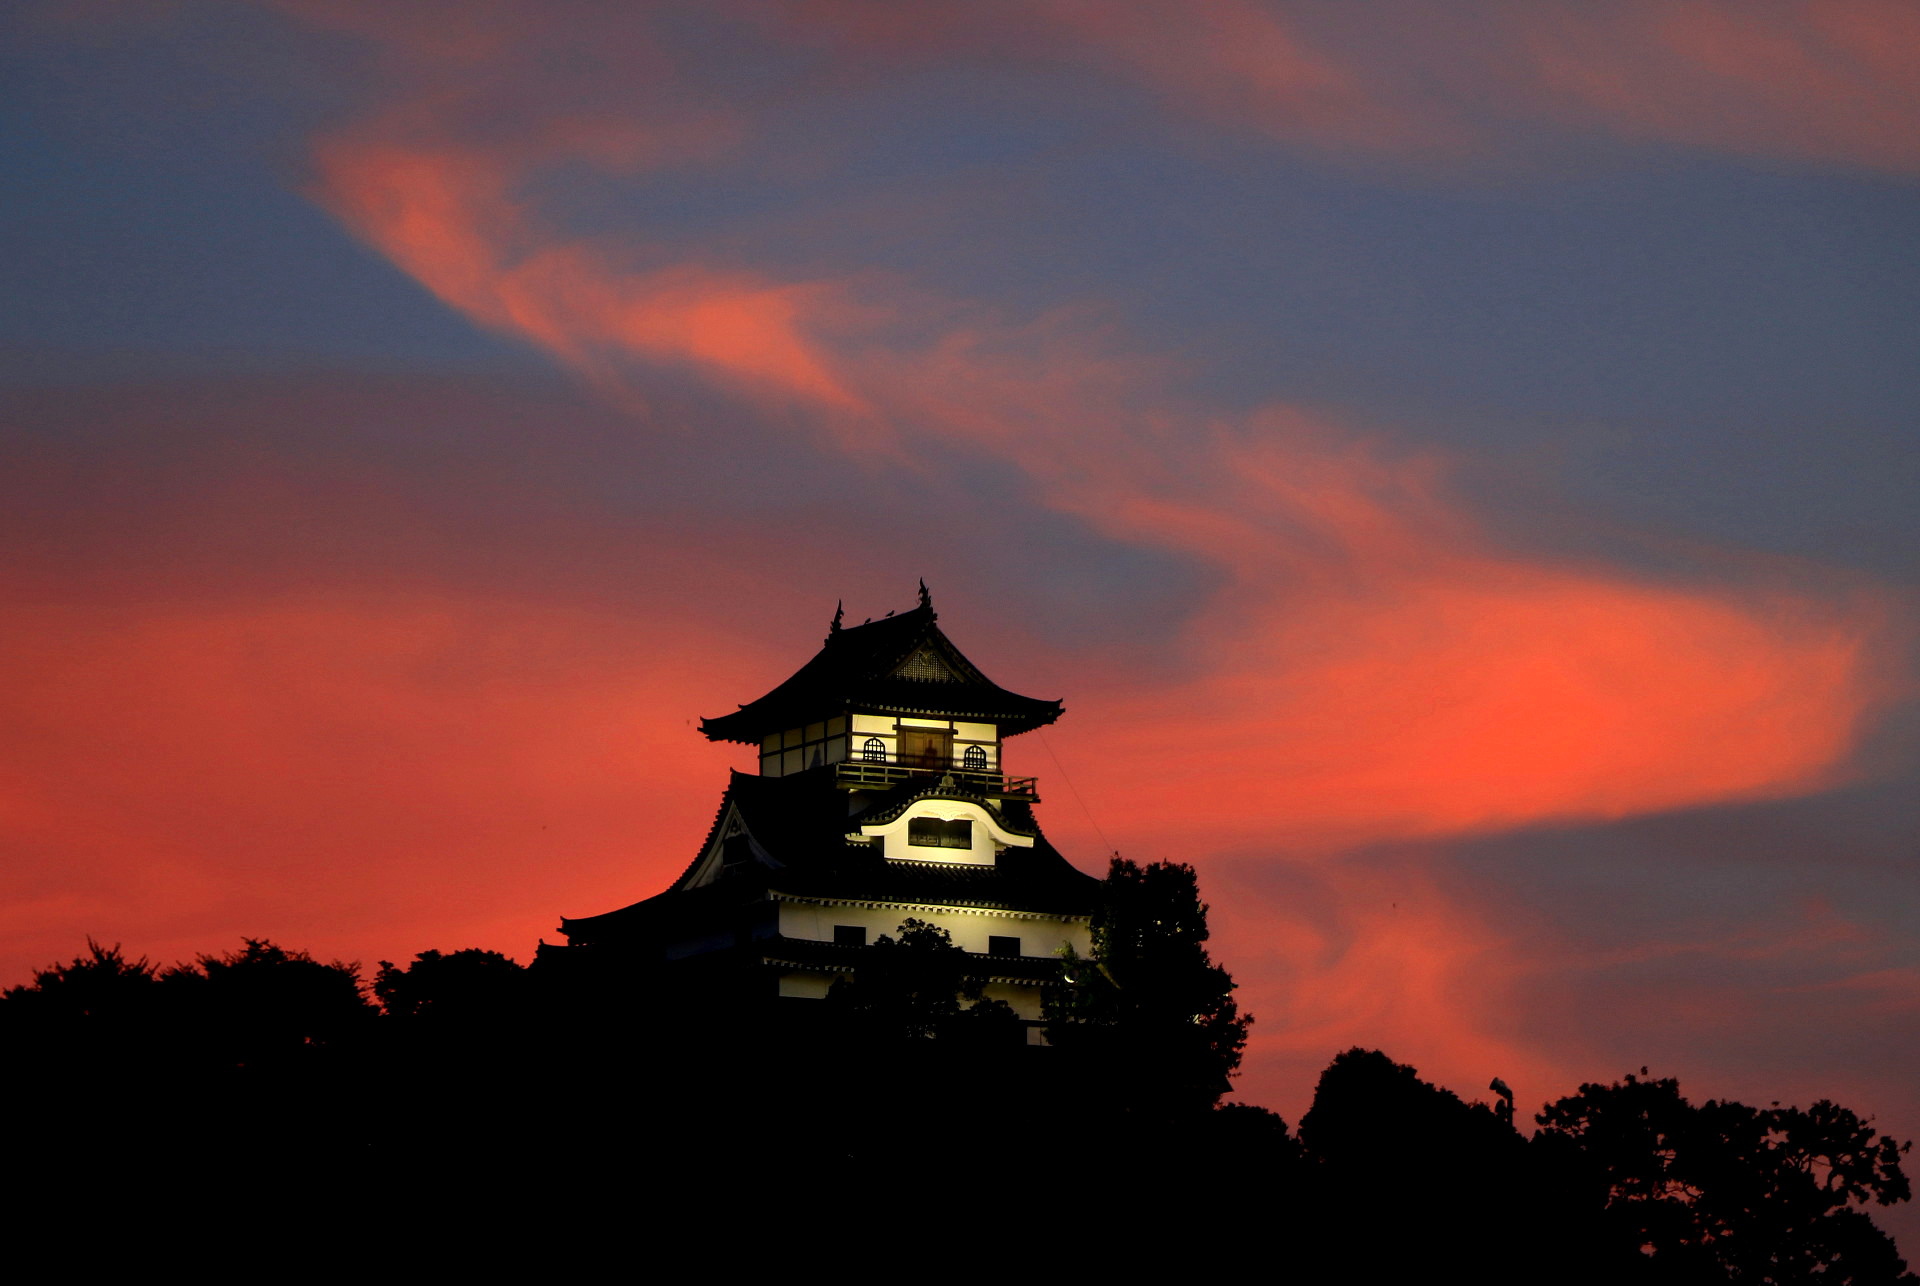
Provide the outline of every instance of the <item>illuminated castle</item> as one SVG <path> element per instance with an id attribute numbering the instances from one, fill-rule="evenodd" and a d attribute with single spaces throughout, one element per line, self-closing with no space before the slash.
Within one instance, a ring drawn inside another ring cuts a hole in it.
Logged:
<path id="1" fill-rule="evenodd" d="M 938 925 L 965 951 L 987 997 L 1006 1000 L 1036 1033 L 1042 983 L 1057 975 L 1056 953 L 1066 944 L 1085 954 L 1098 881 L 1071 866 L 1043 837 L 1032 814 L 1038 799 L 1034 778 L 1008 775 L 1001 756 L 1007 739 L 1054 722 L 1062 704 L 1015 694 L 991 682 L 942 632 L 924 584 L 917 609 L 844 629 L 838 612 L 820 652 L 770 693 L 700 727 L 708 739 L 754 746 L 758 773 L 733 772 L 710 832 L 680 877 L 663 893 L 607 914 L 561 921 L 569 945 L 542 949 L 548 962 L 614 961 L 662 978 L 792 1001 L 823 999 L 837 978 L 857 974 L 870 943 L 912 917 Z"/>

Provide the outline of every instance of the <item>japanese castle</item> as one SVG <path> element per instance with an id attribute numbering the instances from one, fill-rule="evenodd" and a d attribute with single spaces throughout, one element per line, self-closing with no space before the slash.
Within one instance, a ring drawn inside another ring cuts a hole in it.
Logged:
<path id="1" fill-rule="evenodd" d="M 857 974 L 870 943 L 911 917 L 941 926 L 966 953 L 987 998 L 1007 1001 L 1038 1040 L 1041 986 L 1057 974 L 1057 953 L 1068 944 L 1085 956 L 1098 881 L 1069 864 L 1042 835 L 1034 816 L 1036 779 L 1010 775 L 1002 758 L 1006 740 L 1056 721 L 1062 703 L 1018 695 L 991 682 L 944 634 L 923 583 L 917 609 L 845 628 L 839 611 L 818 654 L 766 695 L 700 726 L 708 739 L 754 746 L 758 772 L 733 771 L 710 831 L 669 889 L 619 910 L 561 922 L 568 945 L 542 947 L 543 962 L 575 969 L 601 962 L 689 985 L 717 986 L 781 1006 L 822 999 L 838 978 Z"/>

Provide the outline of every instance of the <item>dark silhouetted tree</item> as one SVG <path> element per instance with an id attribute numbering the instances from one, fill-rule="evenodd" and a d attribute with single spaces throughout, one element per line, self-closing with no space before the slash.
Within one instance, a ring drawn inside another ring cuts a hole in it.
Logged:
<path id="1" fill-rule="evenodd" d="M 201 1059 L 229 1068 L 259 1068 L 330 1052 L 365 1032 L 376 1011 L 361 987 L 358 964 L 318 961 L 304 951 L 290 951 L 264 939 L 244 939 L 242 950 L 218 955 L 202 954 L 192 963 L 175 966 L 160 975 L 159 983 L 168 996 L 168 1008 Z"/>
<path id="2" fill-rule="evenodd" d="M 1595 1254 L 1591 1223 L 1501 1113 L 1485 1104 L 1467 1102 L 1378 1051 L 1353 1048 L 1337 1056 L 1319 1079 L 1311 1107 L 1299 1124 L 1308 1170 L 1301 1200 L 1324 1237 L 1325 1259 L 1315 1270 L 1353 1280 L 1422 1280 L 1444 1266 L 1471 1273 L 1473 1280 L 1630 1283 L 1642 1280 L 1631 1256 Z"/>
<path id="3" fill-rule="evenodd" d="M 861 955 L 856 974 L 836 981 L 827 998 L 830 1008 L 842 1014 L 856 1030 L 881 1041 L 967 1037 L 1017 1039 L 1021 1028 L 1016 1015 L 1004 1001 L 983 999 L 984 983 L 977 977 L 969 954 L 954 943 L 947 929 L 910 917 L 898 927 L 898 936 L 882 935 Z"/>
<path id="4" fill-rule="evenodd" d="M 445 954 L 433 949 L 422 951 L 404 968 L 382 960 L 371 988 L 388 1017 L 464 1029 L 495 1028 L 512 1022 L 527 998 L 527 970 L 500 952 L 468 948 Z"/>
<path id="5" fill-rule="evenodd" d="M 1091 925 L 1092 951 L 1086 960 L 1069 954 L 1047 1002 L 1049 1040 L 1062 1047 L 1084 1051 L 1117 1078 L 1111 1089 L 1144 1110 L 1163 1111 L 1211 1107 L 1230 1087 L 1253 1018 L 1238 1011 L 1231 974 L 1211 960 L 1205 945 L 1210 933 L 1192 866 L 1160 861 L 1144 867 L 1116 855 L 1102 886 L 1102 898 Z"/>
<path id="6" fill-rule="evenodd" d="M 1912 1193 L 1900 1159 L 1910 1145 L 1880 1136 L 1851 1111 L 1824 1100 L 1808 1108 L 1756 1108 L 1727 1100 L 1691 1105 L 1671 1078 L 1646 1079 L 1645 1069 L 1614 1084 L 1584 1084 L 1578 1093 L 1549 1105 L 1537 1116 L 1539 1145 L 1560 1159 L 1584 1186 L 1586 1199 L 1604 1210 L 1606 1232 L 1619 1243 L 1643 1250 L 1666 1280 L 1696 1282 L 1876 1284 L 1913 1281 L 1893 1244 L 1858 1207 L 1907 1201 Z"/>
<path id="7" fill-rule="evenodd" d="M 118 945 L 106 949 L 89 938 L 87 953 L 66 964 L 56 964 L 35 972 L 31 982 L 0 991 L 1 1011 L 9 1025 L 31 1024 L 46 1037 L 91 1042 L 119 1034 L 148 1022 L 154 1007 L 157 970 L 144 956 L 135 962 L 127 960 Z"/>

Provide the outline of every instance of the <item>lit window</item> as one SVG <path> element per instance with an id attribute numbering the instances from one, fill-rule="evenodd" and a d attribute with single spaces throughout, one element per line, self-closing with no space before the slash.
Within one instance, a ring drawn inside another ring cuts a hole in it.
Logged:
<path id="1" fill-rule="evenodd" d="M 885 743 L 879 739 L 870 737 L 862 745 L 862 758 L 864 762 L 879 763 L 885 763 L 887 758 Z"/>
<path id="2" fill-rule="evenodd" d="M 966 749 L 963 757 L 965 770 L 973 772 L 984 772 L 987 768 L 987 754 L 981 746 L 973 745 Z"/>
<path id="3" fill-rule="evenodd" d="M 990 936 L 988 942 L 988 954 L 994 956 L 1017 957 L 1021 955 L 1021 941 L 1018 937 L 1002 936 Z"/>
<path id="4" fill-rule="evenodd" d="M 852 925 L 835 925 L 833 941 L 838 946 L 862 947 L 866 945 L 867 930 L 864 926 Z"/>
<path id="5" fill-rule="evenodd" d="M 848 758 L 848 740 L 845 734 L 845 715 L 807 725 L 763 738 L 760 767 L 763 775 L 782 776 L 843 762 Z"/>
<path id="6" fill-rule="evenodd" d="M 944 771 L 952 766 L 952 746 L 953 734 L 951 729 L 901 726 L 899 730 L 898 763 L 928 771 Z"/>
<path id="7" fill-rule="evenodd" d="M 973 845 L 972 836 L 972 822 L 964 819 L 948 820 L 933 818 L 911 818 L 908 825 L 908 842 L 910 846 L 971 849 Z"/>

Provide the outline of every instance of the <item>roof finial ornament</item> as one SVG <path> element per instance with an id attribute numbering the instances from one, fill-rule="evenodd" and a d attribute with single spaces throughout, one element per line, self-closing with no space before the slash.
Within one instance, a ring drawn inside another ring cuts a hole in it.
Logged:
<path id="1" fill-rule="evenodd" d="M 923 578 L 919 582 L 919 604 L 922 609 L 931 609 L 932 605 L 930 592 Z"/>
<path id="2" fill-rule="evenodd" d="M 828 637 L 829 641 L 841 631 L 844 614 L 844 600 L 837 600 L 835 613 L 831 622 Z"/>

